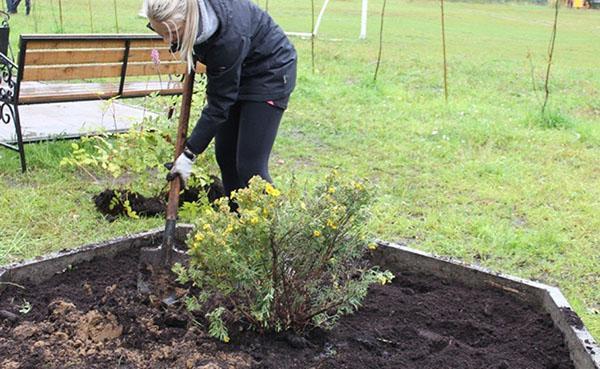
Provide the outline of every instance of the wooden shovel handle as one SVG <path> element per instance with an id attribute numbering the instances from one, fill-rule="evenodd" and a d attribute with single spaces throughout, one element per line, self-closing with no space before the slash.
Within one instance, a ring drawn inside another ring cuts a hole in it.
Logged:
<path id="1" fill-rule="evenodd" d="M 187 136 L 188 126 L 193 92 L 193 88 L 195 76 L 195 72 L 193 70 L 185 76 L 183 84 L 183 92 L 181 109 L 177 134 L 176 146 L 174 161 L 182 154 Z M 181 188 L 181 181 L 178 175 L 174 180 L 171 181 L 166 213 L 166 220 L 176 220 L 179 200 L 179 195 Z"/>

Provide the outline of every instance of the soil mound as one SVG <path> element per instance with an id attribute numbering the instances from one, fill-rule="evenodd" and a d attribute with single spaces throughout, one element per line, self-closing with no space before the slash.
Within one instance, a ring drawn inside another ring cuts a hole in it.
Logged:
<path id="1" fill-rule="evenodd" d="M 112 221 L 121 216 L 128 216 L 132 210 L 137 216 L 150 217 L 160 215 L 164 213 L 166 209 L 167 195 L 166 193 L 156 197 L 146 197 L 137 193 L 125 190 L 106 189 L 92 198 L 94 202 L 97 210 L 105 216 L 108 220 Z M 211 183 L 203 187 L 194 187 L 186 188 L 180 195 L 179 206 L 186 202 L 195 202 L 206 196 L 211 203 L 217 199 L 226 195 L 221 180 L 215 176 L 211 176 Z"/>

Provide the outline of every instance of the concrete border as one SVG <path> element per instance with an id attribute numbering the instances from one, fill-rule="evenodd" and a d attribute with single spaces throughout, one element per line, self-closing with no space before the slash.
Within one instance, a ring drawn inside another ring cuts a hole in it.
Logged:
<path id="1" fill-rule="evenodd" d="M 63 272 L 70 267 L 93 259 L 97 257 L 112 257 L 119 253 L 136 248 L 157 246 L 162 239 L 163 228 L 153 230 L 128 236 L 117 238 L 112 240 L 84 246 L 78 248 L 62 250 L 22 262 L 0 266 L 0 292 L 7 287 L 6 282 L 20 284 L 39 283 L 49 279 L 56 274 Z M 185 241 L 187 234 L 193 229 L 191 225 L 182 224 L 177 227 L 176 239 L 180 241 Z"/>
<path id="2" fill-rule="evenodd" d="M 374 263 L 393 272 L 407 271 L 428 273 L 443 278 L 456 280 L 470 286 L 484 288 L 499 288 L 519 298 L 539 306 L 549 313 L 555 324 L 563 333 L 576 369 L 600 369 L 600 348 L 591 335 L 571 308 L 566 299 L 558 288 L 536 282 L 494 272 L 478 266 L 469 265 L 453 259 L 437 256 L 400 245 L 383 241 L 378 241 L 379 248 L 371 253 Z M 154 246 L 161 241 L 163 228 L 149 231 L 69 250 L 64 250 L 26 261 L 0 267 L 0 292 L 10 283 L 22 284 L 43 282 L 56 274 L 63 272 L 70 267 L 101 256 L 110 257 L 124 251 L 144 247 Z M 177 239 L 184 242 L 193 226 L 184 224 L 177 227 Z"/>

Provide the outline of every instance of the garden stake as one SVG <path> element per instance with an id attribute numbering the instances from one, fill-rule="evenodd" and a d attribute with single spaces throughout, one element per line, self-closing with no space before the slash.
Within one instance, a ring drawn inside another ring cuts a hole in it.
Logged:
<path id="1" fill-rule="evenodd" d="M 382 7 L 381 16 L 380 33 L 379 44 L 379 48 L 377 61 L 376 68 L 374 76 L 374 82 L 376 82 L 381 62 L 382 55 L 383 41 L 384 22 L 385 16 L 385 12 L 387 0 L 384 0 Z"/>
<path id="2" fill-rule="evenodd" d="M 441 23 L 442 35 L 443 57 L 443 61 L 444 83 L 444 95 L 446 103 L 448 102 L 448 78 L 447 59 L 446 44 L 445 21 L 444 0 L 440 0 L 441 12 Z"/>
<path id="3" fill-rule="evenodd" d="M 181 181 L 178 176 L 170 182 L 170 187 L 166 212 L 166 223 L 161 246 L 154 248 L 142 248 L 140 258 L 140 272 L 138 276 L 138 290 L 142 293 L 150 293 L 149 280 L 145 278 L 144 271 L 149 269 L 153 272 L 163 268 L 169 270 L 172 264 L 176 262 L 182 263 L 185 259 L 185 252 L 177 249 L 175 244 L 177 212 L 179 201 L 179 195 L 181 188 Z M 182 103 L 179 121 L 176 144 L 175 161 L 183 151 L 185 140 L 187 136 L 188 125 L 193 91 L 195 73 L 192 69 L 186 76 L 184 80 Z"/>
<path id="4" fill-rule="evenodd" d="M 92 5 L 91 0 L 88 0 L 88 4 L 89 14 L 90 21 L 91 33 L 94 33 L 93 14 L 92 9 Z"/>
<path id="5" fill-rule="evenodd" d="M 114 5 L 115 23 L 116 33 L 119 33 L 119 29 L 118 14 L 117 2 L 118 1 L 114 0 Z"/>
<path id="6" fill-rule="evenodd" d="M 550 70 L 552 65 L 554 52 L 555 44 L 557 33 L 557 24 L 559 12 L 559 1 L 557 0 L 555 2 L 555 11 L 554 18 L 553 27 L 551 35 L 551 39 L 548 51 L 548 57 L 546 75 L 544 86 L 544 100 L 541 113 L 543 118 L 547 105 L 550 91 L 549 90 Z"/>
<path id="7" fill-rule="evenodd" d="M 64 26 L 63 17 L 62 4 L 62 0 L 58 0 L 59 8 L 60 26 L 60 33 L 64 33 Z"/>

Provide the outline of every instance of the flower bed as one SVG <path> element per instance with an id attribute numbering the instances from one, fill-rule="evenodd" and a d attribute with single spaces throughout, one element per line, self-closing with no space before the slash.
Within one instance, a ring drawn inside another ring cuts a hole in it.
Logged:
<path id="1" fill-rule="evenodd" d="M 70 267 L 42 283 L 26 283 L 26 270 L 22 266 L 11 269 L 13 278 L 26 288 L 8 284 L 0 296 L 0 309 L 3 319 L 0 325 L 0 363 L 2 368 L 234 368 L 467 368 L 574 368 L 564 337 L 554 325 L 549 315 L 539 307 L 501 288 L 474 288 L 452 279 L 436 277 L 425 273 L 397 273 L 392 285 L 372 287 L 360 311 L 345 318 L 331 331 L 312 330 L 305 340 L 286 334 L 261 336 L 240 326 L 230 332 L 230 344 L 210 338 L 206 328 L 207 322 L 197 317 L 195 322 L 181 303 L 170 307 L 139 295 L 135 286 L 139 245 L 159 242 L 146 234 L 143 241 L 117 242 L 122 252 L 117 257 L 103 256 L 78 264 L 73 255 L 109 254 L 110 244 L 89 248 L 79 253 L 70 253 Z M 53 263 L 46 271 L 60 267 L 60 258 L 25 266 L 33 270 L 42 263 Z"/>

